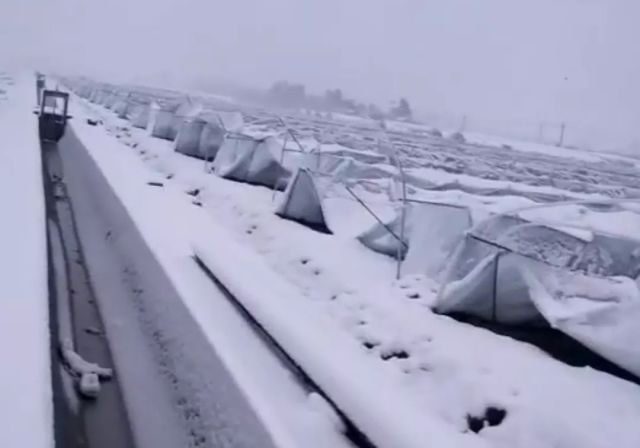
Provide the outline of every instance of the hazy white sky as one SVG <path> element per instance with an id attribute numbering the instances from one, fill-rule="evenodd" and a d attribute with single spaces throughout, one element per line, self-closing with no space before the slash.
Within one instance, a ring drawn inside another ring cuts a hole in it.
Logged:
<path id="1" fill-rule="evenodd" d="M 609 140 L 619 146 L 640 139 L 640 0 L 185 0 L 0 0 L 0 66 L 26 66 L 126 80 L 169 79 L 188 81 L 205 75 L 263 87 L 280 78 L 303 82 L 313 91 L 338 86 L 359 99 L 385 103 L 404 94 L 412 99 L 415 109 L 468 116 L 479 121 L 503 121 L 509 123 L 566 120 L 577 129 L 587 129 L 599 145 Z"/>

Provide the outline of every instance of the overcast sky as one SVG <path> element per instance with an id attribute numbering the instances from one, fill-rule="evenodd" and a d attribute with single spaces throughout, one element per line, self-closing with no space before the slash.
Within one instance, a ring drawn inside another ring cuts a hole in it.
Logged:
<path id="1" fill-rule="evenodd" d="M 409 96 L 415 108 L 425 112 L 470 116 L 470 123 L 532 124 L 541 121 L 565 121 L 600 146 L 627 145 L 640 137 L 640 0 L 151 0 L 0 0 L 0 66 L 16 67 L 27 66 L 128 81 L 162 80 L 187 81 L 207 76 L 253 86 L 267 86 L 277 78 L 303 82 L 312 92 L 338 86 L 357 99 L 376 101 L 384 105 L 397 96 Z"/>

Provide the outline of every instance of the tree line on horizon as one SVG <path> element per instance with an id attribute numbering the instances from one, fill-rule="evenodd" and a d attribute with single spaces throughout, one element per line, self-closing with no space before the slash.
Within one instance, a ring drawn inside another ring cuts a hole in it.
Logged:
<path id="1" fill-rule="evenodd" d="M 303 84 L 281 80 L 274 83 L 266 93 L 266 99 L 269 103 L 280 107 L 295 108 L 304 108 L 322 111 L 346 113 L 370 118 L 378 120 L 391 119 L 407 121 L 413 121 L 413 112 L 409 102 L 405 97 L 401 98 L 386 111 L 374 103 L 366 104 L 347 97 L 340 88 L 328 89 L 321 95 L 309 94 Z"/>

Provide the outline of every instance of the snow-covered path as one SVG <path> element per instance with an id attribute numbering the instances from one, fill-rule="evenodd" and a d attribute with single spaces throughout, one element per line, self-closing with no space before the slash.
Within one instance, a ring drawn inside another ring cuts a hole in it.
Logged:
<path id="1" fill-rule="evenodd" d="M 506 409 L 507 415 L 503 422 L 470 437 L 497 447 L 609 447 L 614 440 L 617 446 L 633 448 L 639 445 L 640 391 L 637 386 L 596 371 L 569 367 L 530 346 L 432 314 L 428 306 L 434 295 L 434 286 L 418 278 L 406 278 L 399 282 L 393 280 L 393 261 L 367 251 L 350 237 L 320 235 L 274 216 L 271 190 L 226 181 L 204 173 L 202 163 L 173 152 L 169 143 L 150 138 L 145 133 L 120 128 L 127 122 L 115 119 L 111 113 L 97 108 L 97 113 L 105 118 L 105 128 L 120 140 L 100 138 L 108 163 L 120 167 L 122 177 L 137 176 L 139 184 L 150 178 L 162 181 L 165 217 L 155 219 L 170 228 L 178 212 L 173 197 L 201 204 L 203 210 L 227 230 L 229 238 L 256 250 L 275 272 L 297 289 L 300 301 L 309 309 L 304 316 L 282 313 L 280 319 L 309 319 L 308 314 L 331 318 L 342 334 L 359 344 L 371 363 L 390 375 L 404 374 L 398 392 L 412 394 L 421 403 L 423 416 L 435 416 L 444 431 L 466 432 L 468 415 L 479 416 L 492 407 Z M 182 231 L 205 238 L 207 230 L 199 230 L 180 217 Z M 388 403 L 380 403 L 392 416 L 395 409 Z M 195 189 L 199 190 L 197 200 L 185 193 Z M 326 351 L 338 350 L 327 338 Z M 344 375 L 349 375 L 350 365 L 343 365 Z M 97 128 L 90 131 L 96 137 L 102 130 Z M 246 274 L 250 277 L 251 267 L 245 266 Z M 133 161 L 136 153 L 142 160 Z"/>
<path id="2" fill-rule="evenodd" d="M 7 100 L 0 99 L 0 202 L 3 211 L 0 224 L 0 357 L 2 364 L 0 371 L 0 447 L 27 446 L 37 448 L 54 446 L 50 361 L 46 233 L 41 160 L 36 117 L 31 113 L 35 103 L 35 79 L 30 72 L 14 77 L 14 85 L 7 85 L 7 80 L 0 79 L 0 89 L 7 90 Z"/>
<path id="3" fill-rule="evenodd" d="M 195 228 L 205 234 L 207 221 L 202 209 L 192 204 L 190 196 L 148 182 L 160 180 L 156 175 L 147 176 L 135 153 L 112 151 L 120 145 L 100 128 L 87 125 L 82 109 L 74 108 L 70 133 L 65 139 L 74 139 L 81 143 L 69 146 L 76 187 L 83 181 L 85 189 L 75 188 L 84 203 L 84 220 L 97 222 L 94 229 L 87 225 L 81 232 L 88 244 L 89 265 L 97 293 L 136 435 L 144 447 L 173 447 L 170 437 L 185 436 L 193 446 L 272 446 L 258 426 L 261 422 L 277 447 L 348 447 L 334 415 L 320 397 L 308 393 L 264 344 L 215 284 L 204 274 L 192 258 L 191 235 Z"/>

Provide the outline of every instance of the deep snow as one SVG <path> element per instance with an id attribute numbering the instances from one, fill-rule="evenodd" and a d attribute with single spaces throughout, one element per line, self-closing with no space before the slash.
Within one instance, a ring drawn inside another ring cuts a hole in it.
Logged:
<path id="1" fill-rule="evenodd" d="M 0 223 L 0 357 L 2 364 L 0 371 L 0 447 L 27 446 L 37 448 L 53 447 L 53 414 L 50 365 L 46 232 L 41 160 L 37 121 L 31 110 L 35 105 L 35 79 L 32 73 L 22 73 L 14 76 L 12 86 L 6 78 L 0 79 L 0 90 L 6 91 L 6 99 L 0 98 L 0 133 L 2 140 L 0 147 L 0 202 L 3 208 Z"/>
<path id="2" fill-rule="evenodd" d="M 105 133 L 103 128 L 86 124 L 87 114 L 74 102 L 72 127 L 79 139 L 86 145 L 89 157 L 98 165 L 142 234 L 146 243 L 182 300 L 192 320 L 205 335 L 206 340 L 233 376 L 234 381 L 245 396 L 277 446 L 293 448 L 301 446 L 320 447 L 348 447 L 347 442 L 341 434 L 334 415 L 326 410 L 319 400 L 306 392 L 255 335 L 235 309 L 193 261 L 192 243 L 193 235 L 207 235 L 210 231 L 210 218 L 203 209 L 193 204 L 196 199 L 158 173 L 147 169 L 134 152 Z M 149 425 L 149 419 L 139 413 L 148 413 L 144 393 L 153 393 L 153 389 L 134 373 L 125 375 L 123 366 L 118 366 L 124 390 L 133 392 L 128 394 L 129 408 L 134 411 L 133 418 L 134 426 L 139 417 Z M 163 343 L 177 346 L 188 343 L 182 337 L 190 334 L 188 328 L 160 329 L 168 340 Z M 202 400 L 222 414 L 229 410 L 216 408 L 224 405 L 223 397 L 218 397 L 207 389 L 193 392 Z M 127 350 L 127 342 L 116 335 L 108 335 L 114 344 L 116 364 L 120 355 L 132 362 L 131 353 L 119 354 L 119 350 Z M 111 314 L 131 313 L 132 304 L 108 303 Z M 135 318 L 128 315 L 117 319 L 136 326 Z M 156 315 L 171 309 L 169 305 L 160 303 Z M 182 372 L 187 375 L 207 377 L 209 372 Z M 171 318 L 156 316 L 160 323 L 174 323 Z M 119 323 L 114 322 L 111 327 L 119 333 Z M 163 427 L 160 434 L 173 429 Z M 133 340 L 130 345 L 140 345 Z"/>
<path id="3" fill-rule="evenodd" d="M 216 239 L 207 240 L 207 232 L 220 227 L 225 228 L 230 240 L 223 248 L 244 244 L 259 254 L 273 271 L 268 277 L 277 275 L 297 292 L 298 303 L 293 307 L 265 317 L 273 328 L 289 328 L 287 344 L 293 336 L 301 348 L 307 343 L 328 357 L 343 344 L 337 335 L 344 335 L 344 345 L 351 347 L 356 343 L 367 360 L 356 366 L 360 355 L 332 367 L 342 371 L 345 378 L 366 366 L 380 370 L 372 376 L 382 376 L 387 384 L 395 384 L 399 396 L 413 395 L 420 415 L 440 424 L 438 432 L 467 431 L 467 417 L 482 415 L 488 407 L 504 408 L 508 413 L 500 425 L 485 428 L 477 435 L 467 434 L 464 439 L 488 442 L 490 446 L 526 448 L 551 447 L 635 447 L 640 445 L 640 389 L 635 385 L 587 368 L 574 368 L 552 359 L 534 347 L 433 314 L 430 310 L 438 285 L 422 276 L 409 276 L 395 282 L 395 263 L 390 259 L 367 250 L 354 239 L 356 229 L 350 227 L 331 236 L 316 233 L 274 215 L 274 193 L 269 190 L 224 180 L 205 172 L 203 162 L 174 153 L 170 144 L 150 137 L 143 131 L 127 130 L 127 123 L 94 106 L 87 106 L 87 114 L 102 116 L 109 139 L 102 135 L 103 129 L 95 128 L 87 138 L 101 166 L 114 165 L 107 173 L 123 197 L 150 179 L 161 179 L 165 186 L 161 201 L 164 212 L 143 227 L 144 234 L 167 233 L 179 221 L 174 233 L 196 235 L 200 245 L 210 244 L 212 252 L 216 250 Z M 420 191 L 420 196 L 457 201 L 461 198 L 499 210 L 513 206 L 514 197 L 484 198 L 457 191 Z M 181 216 L 185 208 L 176 204 L 179 195 L 186 204 L 194 200 L 184 192 L 198 189 L 196 209 L 218 222 L 205 230 L 195 223 L 201 219 Z M 313 328 L 328 320 L 340 328 L 336 335 L 312 336 L 304 331 L 305 324 Z M 142 196 L 131 204 L 133 214 L 142 216 L 148 208 Z M 391 415 L 404 410 L 393 408 L 393 402 L 381 401 L 377 404 Z M 248 264 L 241 267 L 251 279 L 253 268 Z M 533 204 L 529 199 L 515 198 L 521 206 Z M 370 409 L 348 409 L 367 416 Z M 258 285 L 266 290 L 272 284 L 264 281 Z M 313 355 L 304 362 L 315 363 Z M 401 380 L 386 382 L 400 375 Z M 331 381 L 340 384 L 338 376 Z"/>

